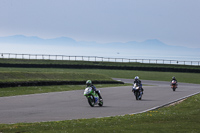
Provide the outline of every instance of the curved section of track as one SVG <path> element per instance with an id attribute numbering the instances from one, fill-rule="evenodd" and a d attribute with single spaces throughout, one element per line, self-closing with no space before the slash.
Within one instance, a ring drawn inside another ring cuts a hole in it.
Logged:
<path id="1" fill-rule="evenodd" d="M 135 113 L 140 112 L 159 106 L 163 105 L 192 94 L 200 92 L 200 85 L 194 84 L 180 83 L 177 89 L 174 93 L 170 87 L 169 82 L 160 81 L 156 81 L 142 80 L 142 84 L 147 84 L 152 86 L 144 86 L 144 93 L 143 97 L 141 101 L 136 101 L 135 97 L 131 91 L 132 87 L 131 86 L 119 87 L 100 88 L 102 96 L 104 100 L 104 106 L 102 107 L 94 106 L 96 107 L 90 107 L 86 99 L 83 95 L 83 90 L 71 91 L 39 94 L 27 95 L 5 97 L 0 97 L 0 123 L 7 123 L 30 122 L 55 121 L 62 120 L 78 119 L 87 118 L 93 118 L 111 116 L 121 115 Z M 116 79 L 127 83 L 131 83 L 134 81 L 130 79 Z"/>

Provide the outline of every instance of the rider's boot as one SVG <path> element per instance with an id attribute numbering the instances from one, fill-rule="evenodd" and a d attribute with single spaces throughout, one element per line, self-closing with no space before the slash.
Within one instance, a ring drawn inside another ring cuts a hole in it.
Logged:
<path id="1" fill-rule="evenodd" d="M 142 94 L 144 94 L 144 90 L 145 89 L 141 88 L 142 90 Z"/>

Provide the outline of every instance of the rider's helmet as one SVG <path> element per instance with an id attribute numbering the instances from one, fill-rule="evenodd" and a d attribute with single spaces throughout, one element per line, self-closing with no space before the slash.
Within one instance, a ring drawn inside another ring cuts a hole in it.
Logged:
<path id="1" fill-rule="evenodd" d="M 175 80 L 175 77 L 173 75 L 172 80 Z"/>
<path id="2" fill-rule="evenodd" d="M 91 80 L 87 80 L 86 83 L 87 86 L 91 86 L 92 85 L 92 81 Z"/>
<path id="3" fill-rule="evenodd" d="M 139 77 L 137 76 L 136 75 L 135 80 L 139 80 Z"/>

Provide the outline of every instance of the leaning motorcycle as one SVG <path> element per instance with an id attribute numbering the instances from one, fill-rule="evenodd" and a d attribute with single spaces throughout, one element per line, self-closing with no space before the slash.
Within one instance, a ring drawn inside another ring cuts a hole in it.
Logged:
<path id="1" fill-rule="evenodd" d="M 99 96 L 98 95 L 92 88 L 93 87 L 87 87 L 86 89 L 85 87 L 84 93 L 84 97 L 85 95 L 87 99 L 90 106 L 93 107 L 94 107 L 94 105 L 104 106 L 103 105 L 103 99 L 100 100 Z M 99 92 L 100 94 L 100 90 L 98 90 Z"/>
<path id="2" fill-rule="evenodd" d="M 142 98 L 142 91 L 140 86 L 136 83 L 134 83 L 132 90 L 132 91 L 134 94 L 136 98 L 136 100 L 141 100 Z"/>
<path id="3" fill-rule="evenodd" d="M 177 87 L 177 83 L 176 80 L 172 80 L 171 83 L 171 87 L 173 91 L 175 91 Z"/>

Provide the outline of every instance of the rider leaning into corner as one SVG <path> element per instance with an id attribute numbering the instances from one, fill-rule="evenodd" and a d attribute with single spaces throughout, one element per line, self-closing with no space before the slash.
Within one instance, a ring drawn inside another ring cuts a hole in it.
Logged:
<path id="1" fill-rule="evenodd" d="M 141 79 L 140 81 L 138 76 L 137 76 L 133 79 L 135 79 L 133 84 L 135 84 L 135 83 L 139 85 L 141 89 L 142 93 L 142 95 L 144 90 L 142 86 Z"/>
<path id="2" fill-rule="evenodd" d="M 93 85 L 91 80 L 87 80 L 86 83 L 87 87 L 91 87 L 93 90 L 94 91 L 97 93 L 100 99 L 101 101 L 102 99 L 102 98 L 99 92 L 99 89 L 98 91 L 94 85 Z"/>

